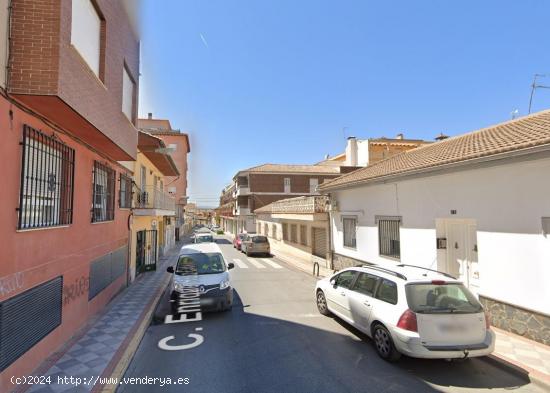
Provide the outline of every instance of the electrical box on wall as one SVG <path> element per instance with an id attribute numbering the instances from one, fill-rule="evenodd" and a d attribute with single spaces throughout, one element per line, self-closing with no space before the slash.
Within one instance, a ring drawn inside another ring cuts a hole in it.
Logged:
<path id="1" fill-rule="evenodd" d="M 447 239 L 445 238 L 439 238 L 435 239 L 437 240 L 436 248 L 439 249 L 446 249 L 447 247 Z"/>

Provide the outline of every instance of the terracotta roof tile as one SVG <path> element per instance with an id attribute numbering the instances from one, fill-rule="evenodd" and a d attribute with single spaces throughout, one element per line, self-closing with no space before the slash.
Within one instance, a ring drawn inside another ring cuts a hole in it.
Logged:
<path id="1" fill-rule="evenodd" d="M 550 145 L 550 110 L 542 112 L 496 125 L 413 149 L 324 183 L 320 187 L 322 191 L 366 183 L 387 176 L 407 173 L 421 169 L 436 168 L 445 165 L 457 163 L 477 158 L 485 157 L 501 153 L 521 150 L 537 146 Z"/>

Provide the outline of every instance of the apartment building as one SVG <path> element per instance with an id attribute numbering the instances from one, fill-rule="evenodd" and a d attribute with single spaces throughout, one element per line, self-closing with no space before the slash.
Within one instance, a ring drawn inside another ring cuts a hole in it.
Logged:
<path id="1" fill-rule="evenodd" d="M 139 65 L 139 40 L 135 18 L 137 3 L 129 1 L 46 0 L 34 2 L 18 0 L 0 0 L 0 152 L 3 162 L 4 185 L 0 189 L 0 235 L 3 241 L 0 259 L 0 334 L 2 346 L 0 353 L 0 391 L 7 391 L 13 387 L 6 376 L 28 375 L 49 355 L 63 344 L 127 284 L 128 241 L 131 192 L 131 172 L 118 162 L 136 159 L 137 131 L 136 124 Z M 9 41 L 6 25 L 11 27 Z"/>
<path id="2" fill-rule="evenodd" d="M 176 166 L 178 174 L 171 176 L 166 176 L 163 185 L 163 192 L 167 192 L 175 198 L 176 208 L 174 240 L 179 240 L 180 236 L 184 231 L 184 210 L 188 200 L 187 191 L 187 173 L 188 169 L 187 158 L 190 151 L 189 135 L 173 128 L 169 120 L 165 119 L 154 119 L 152 113 L 148 113 L 147 119 L 138 119 L 138 127 L 142 130 L 161 139 L 165 145 L 162 152 L 170 155 Z"/>
<path id="3" fill-rule="evenodd" d="M 221 215 L 222 228 L 226 231 L 234 234 L 242 232 L 252 232 L 256 230 L 255 210 L 276 201 L 290 197 L 318 195 L 317 187 L 325 181 L 334 178 L 357 168 L 353 167 L 326 165 L 296 165 L 274 164 L 265 164 L 239 171 L 233 178 L 233 186 L 226 191 L 222 198 L 235 206 L 230 215 Z M 228 196 L 228 190 L 232 192 L 230 202 Z"/>

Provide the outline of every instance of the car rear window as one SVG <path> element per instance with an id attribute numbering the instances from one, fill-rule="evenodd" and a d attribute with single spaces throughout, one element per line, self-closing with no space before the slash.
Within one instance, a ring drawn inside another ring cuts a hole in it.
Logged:
<path id="1" fill-rule="evenodd" d="M 252 241 L 255 243 L 266 243 L 268 241 L 266 237 L 264 236 L 256 236 L 252 238 Z"/>
<path id="2" fill-rule="evenodd" d="M 457 283 L 436 284 L 430 283 L 419 283 L 417 284 L 410 284 L 406 285 L 406 289 L 407 301 L 410 309 L 417 313 L 479 313 L 484 309 L 475 297 L 463 284 Z"/>
<path id="3" fill-rule="evenodd" d="M 212 242 L 213 242 L 213 237 L 211 236 L 197 236 L 195 239 L 195 243 Z"/>

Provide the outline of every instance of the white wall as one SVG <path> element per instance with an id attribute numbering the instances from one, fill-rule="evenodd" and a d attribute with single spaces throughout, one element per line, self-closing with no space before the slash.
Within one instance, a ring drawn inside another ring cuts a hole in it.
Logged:
<path id="1" fill-rule="evenodd" d="M 375 215 L 393 215 L 402 217 L 402 226 L 400 231 L 401 249 L 401 262 L 436 268 L 438 254 L 436 250 L 436 218 L 460 218 L 475 219 L 477 223 L 478 253 L 480 272 L 480 294 L 519 306 L 550 314 L 550 240 L 542 234 L 541 217 L 550 217 L 550 160 L 546 159 L 420 178 L 395 183 L 366 186 L 354 189 L 335 192 L 340 212 L 332 215 L 333 242 L 336 253 L 371 262 L 382 263 L 396 263 L 378 255 L 378 232 L 375 222 Z M 357 250 L 343 248 L 341 215 L 358 215 Z M 451 210 L 457 210 L 457 215 L 451 215 Z"/>
<path id="2" fill-rule="evenodd" d="M 0 87 L 5 89 L 6 85 L 6 71 L 8 52 L 8 0 L 0 0 Z"/>

